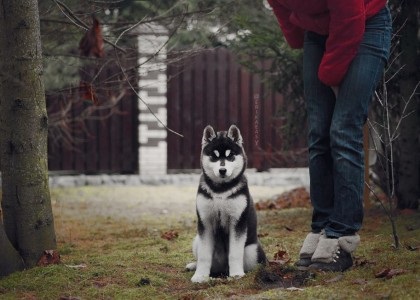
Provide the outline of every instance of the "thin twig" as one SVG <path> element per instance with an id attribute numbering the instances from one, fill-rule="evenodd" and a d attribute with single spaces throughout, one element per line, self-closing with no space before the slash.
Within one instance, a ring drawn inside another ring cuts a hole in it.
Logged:
<path id="1" fill-rule="evenodd" d="M 389 113 L 388 96 L 386 83 L 384 78 L 383 80 L 383 95 L 384 109 L 383 113 L 385 118 L 384 121 L 386 122 L 385 131 L 385 136 L 388 143 L 385 147 L 385 157 L 389 158 L 390 162 L 386 161 L 385 168 L 386 175 L 387 181 L 387 188 L 389 200 L 389 211 L 388 215 L 391 221 L 391 225 L 395 244 L 395 248 L 399 249 L 399 240 L 396 229 L 395 220 L 394 210 L 395 188 L 395 180 L 393 144 L 391 140 L 390 116 Z"/>
<path id="2" fill-rule="evenodd" d="M 404 65 L 400 67 L 389 79 L 385 80 L 385 83 L 387 83 L 392 80 L 395 76 L 399 74 L 399 72 L 406 66 Z"/>
<path id="3" fill-rule="evenodd" d="M 72 12 L 70 8 L 68 8 L 65 4 L 58 0 L 53 0 L 68 19 L 71 20 L 74 25 L 85 30 L 89 30 L 89 26 L 85 23 Z M 104 42 L 112 46 L 120 51 L 126 54 L 126 50 L 118 46 L 112 42 L 105 38 L 103 38 Z M 64 9 L 68 14 L 68 15 L 62 10 Z M 73 22 L 73 21 L 77 21 L 78 22 Z"/>
<path id="4" fill-rule="evenodd" d="M 366 180 L 365 183 L 366 187 L 368 187 L 368 188 L 376 199 L 380 204 L 385 211 L 387 216 L 391 222 L 393 221 L 390 215 L 390 213 L 387 208 L 384 204 L 380 199 L 372 188 Z"/>
<path id="5" fill-rule="evenodd" d="M 140 20 L 140 21 L 126 29 L 119 35 L 115 42 L 115 44 L 118 44 L 118 42 L 123 35 L 129 31 L 133 30 L 135 28 L 144 22 L 145 16 L 144 18 Z"/>
<path id="6" fill-rule="evenodd" d="M 118 55 L 116 52 L 117 61 L 123 75 L 124 75 L 125 79 L 129 85 L 131 89 L 136 95 L 141 102 L 146 106 L 148 110 L 154 117 L 158 122 L 160 124 L 167 130 L 170 132 L 175 134 L 181 137 L 185 137 L 183 135 L 173 130 L 166 126 L 152 110 L 146 101 L 145 102 L 133 86 L 130 81 L 126 73 L 123 68 Z"/>
<path id="7" fill-rule="evenodd" d="M 380 104 L 383 108 L 383 104 L 382 100 L 377 91 L 375 91 L 375 95 L 377 100 Z"/>
<path id="8" fill-rule="evenodd" d="M 414 88 L 412 93 L 407 101 L 405 101 L 405 104 L 402 112 L 402 116 L 397 125 L 393 135 L 391 136 L 391 140 L 395 139 L 395 135 L 398 131 L 403 119 L 415 112 L 416 111 L 412 111 L 406 114 L 406 111 L 409 104 L 412 100 L 415 95 L 420 84 L 420 81 L 419 81 Z"/>
<path id="9" fill-rule="evenodd" d="M 368 120 L 368 124 L 369 126 L 374 132 L 382 143 L 384 144 L 384 142 L 381 135 L 379 133 L 373 125 L 370 120 L 369 118 Z"/>
<path id="10" fill-rule="evenodd" d="M 401 56 L 402 52 L 399 52 L 392 60 L 392 61 L 388 63 L 388 67 L 386 68 L 384 72 L 385 74 L 389 72 L 390 69 L 398 58 Z"/>

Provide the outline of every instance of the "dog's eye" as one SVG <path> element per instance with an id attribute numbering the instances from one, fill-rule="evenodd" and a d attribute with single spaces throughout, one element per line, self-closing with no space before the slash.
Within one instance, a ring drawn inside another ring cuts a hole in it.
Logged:
<path id="1" fill-rule="evenodd" d="M 220 156 L 220 154 L 218 150 L 214 150 L 209 154 L 210 160 L 210 161 L 214 162 L 218 160 Z"/>
<path id="2" fill-rule="evenodd" d="M 213 154 L 212 156 L 217 158 L 220 157 L 220 154 L 218 150 L 215 150 L 214 149 Z"/>
<path id="3" fill-rule="evenodd" d="M 227 160 L 231 161 L 235 160 L 235 156 L 233 152 L 229 150 L 227 150 L 225 154 Z"/>

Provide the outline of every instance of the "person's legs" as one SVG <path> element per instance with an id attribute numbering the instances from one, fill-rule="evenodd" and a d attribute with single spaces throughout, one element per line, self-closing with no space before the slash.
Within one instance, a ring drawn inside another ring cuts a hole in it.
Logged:
<path id="1" fill-rule="evenodd" d="M 364 165 L 363 136 L 363 127 L 367 118 L 369 105 L 374 91 L 383 74 L 384 68 L 389 54 L 391 31 L 391 22 L 388 10 L 384 10 L 371 19 L 367 21 L 365 34 L 357 55 L 352 62 L 346 75 L 340 86 L 332 119 L 330 131 L 331 152 L 333 160 L 334 196 L 334 209 L 325 230 L 327 237 L 337 237 L 352 235 L 358 231 L 362 225 L 363 215 Z"/>
<path id="2" fill-rule="evenodd" d="M 310 32 L 305 33 L 303 76 L 308 119 L 308 137 L 309 159 L 310 185 L 310 192 L 313 209 L 312 222 L 311 226 L 312 230 L 306 237 L 301 248 L 299 255 L 299 260 L 294 264 L 300 268 L 306 268 L 312 263 L 311 258 L 316 249 L 321 234 L 321 230 L 326 226 L 329 221 L 329 217 L 333 210 L 333 167 L 330 146 L 329 132 L 335 104 L 335 97 L 331 88 L 322 83 L 318 78 L 318 69 L 325 51 L 326 36 L 323 36 Z"/>
<path id="3" fill-rule="evenodd" d="M 329 217 L 333 211 L 333 200 L 334 195 L 333 184 L 333 163 L 330 148 L 330 127 L 335 104 L 335 97 L 333 91 L 319 80 L 318 75 L 319 66 L 325 51 L 326 36 L 322 36 L 312 32 L 307 32 L 305 36 L 303 63 L 303 75 L 305 96 L 307 108 L 308 122 L 308 138 L 309 160 L 310 186 L 310 193 L 313 210 L 312 223 L 311 225 L 313 233 L 318 233 L 326 226 L 329 221 Z"/>
<path id="4" fill-rule="evenodd" d="M 358 246 L 360 239 L 357 233 L 362 224 L 363 216 L 363 205 L 362 201 L 364 182 L 363 126 L 367 118 L 368 110 L 374 89 L 381 78 L 389 54 L 391 31 L 391 20 L 388 9 L 385 9 L 367 21 L 365 34 L 356 56 L 353 60 L 345 77 L 340 86 L 331 123 L 330 132 L 331 153 L 333 162 L 334 200 L 334 208 L 325 229 L 325 233 L 320 238 L 315 252 L 312 257 L 311 269 L 317 269 L 333 271 L 343 271 L 353 265 L 351 254 Z"/>

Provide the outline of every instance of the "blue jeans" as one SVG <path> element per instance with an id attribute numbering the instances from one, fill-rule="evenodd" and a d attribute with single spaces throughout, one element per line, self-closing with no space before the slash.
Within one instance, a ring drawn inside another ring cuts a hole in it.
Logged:
<path id="1" fill-rule="evenodd" d="M 337 99 L 330 87 L 322 83 L 318 78 L 318 69 L 325 50 L 325 46 L 327 37 L 311 32 L 306 32 L 304 46 L 304 55 L 303 74 L 308 117 L 308 134 L 310 189 L 311 201 L 313 206 L 312 227 L 312 232 L 319 232 L 324 229 L 328 237 L 337 237 L 354 234 L 361 228 L 363 217 L 364 161 L 363 140 L 363 127 L 367 118 L 369 105 L 376 87 L 382 76 L 389 54 L 392 27 L 390 14 L 388 8 L 384 8 L 377 14 L 367 20 L 365 33 L 357 54 L 353 60 L 340 86 Z"/>

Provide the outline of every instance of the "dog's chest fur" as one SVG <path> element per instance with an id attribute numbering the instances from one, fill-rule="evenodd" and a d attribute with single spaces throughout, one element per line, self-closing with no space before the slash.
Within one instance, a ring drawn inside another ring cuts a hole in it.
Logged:
<path id="1" fill-rule="evenodd" d="M 232 190 L 222 193 L 216 193 L 212 192 L 207 189 L 208 194 L 199 193 L 197 197 L 197 209 L 201 220 L 205 225 L 209 225 L 215 229 L 219 226 L 227 230 L 233 225 L 233 226 L 237 223 L 248 204 L 247 196 L 243 194 L 236 194 L 234 190 Z"/>

